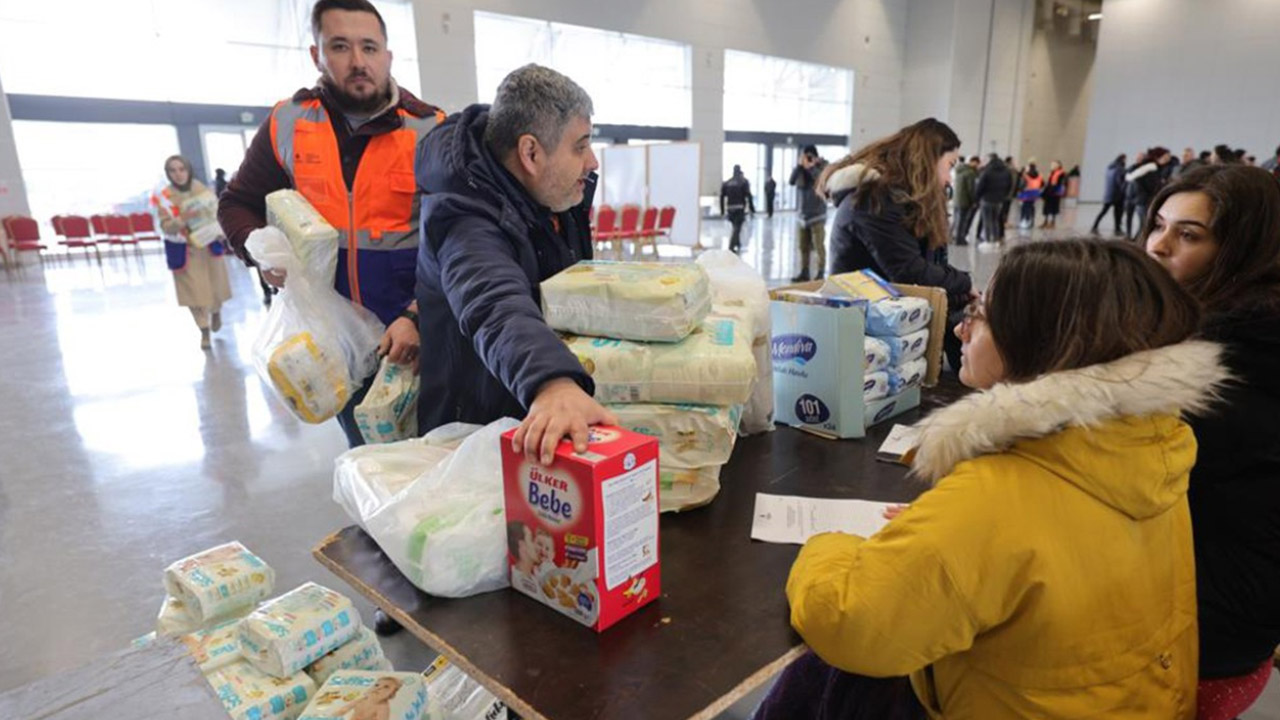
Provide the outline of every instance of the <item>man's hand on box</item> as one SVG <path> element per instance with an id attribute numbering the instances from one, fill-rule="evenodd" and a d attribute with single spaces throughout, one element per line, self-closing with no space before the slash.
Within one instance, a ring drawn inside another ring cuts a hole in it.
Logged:
<path id="1" fill-rule="evenodd" d="M 379 355 L 386 356 L 394 364 L 411 366 L 414 373 L 418 372 L 420 338 L 417 326 L 412 320 L 406 317 L 401 317 L 394 320 L 387 328 L 382 338 L 378 349 Z"/>
<path id="2" fill-rule="evenodd" d="M 616 424 L 616 417 L 597 402 L 570 378 L 556 378 L 545 383 L 538 391 L 526 417 L 513 436 L 511 449 L 518 452 L 522 448 L 529 461 L 549 465 L 553 461 L 556 445 L 567 435 L 573 440 L 575 451 L 584 453 L 587 449 L 589 426 L 600 424 Z"/>

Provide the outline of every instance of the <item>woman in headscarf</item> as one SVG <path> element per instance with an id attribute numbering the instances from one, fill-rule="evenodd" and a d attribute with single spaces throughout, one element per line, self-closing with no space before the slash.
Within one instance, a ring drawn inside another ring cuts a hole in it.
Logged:
<path id="1" fill-rule="evenodd" d="M 201 335 L 201 348 L 207 350 L 211 347 L 211 332 L 217 332 L 221 326 L 220 306 L 232 296 L 226 267 L 222 259 L 226 251 L 223 243 L 224 237 L 216 218 L 217 198 L 211 190 L 193 178 L 190 162 L 179 154 L 165 160 L 165 172 L 169 183 L 153 200 L 165 238 L 165 248 L 168 267 L 173 272 L 179 305 L 189 308 Z"/>

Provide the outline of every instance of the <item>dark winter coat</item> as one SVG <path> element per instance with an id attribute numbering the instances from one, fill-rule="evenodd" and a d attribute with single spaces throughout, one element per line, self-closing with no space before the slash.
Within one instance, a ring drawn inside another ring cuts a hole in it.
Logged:
<path id="1" fill-rule="evenodd" d="M 994 203 L 1004 203 L 1014 192 L 1014 177 L 1007 166 L 1001 160 L 997 159 L 990 162 L 984 167 L 979 175 L 975 188 L 975 196 L 979 202 Z"/>
<path id="2" fill-rule="evenodd" d="M 1124 191 L 1124 173 L 1125 169 L 1122 163 L 1118 161 L 1115 161 L 1107 167 L 1105 184 L 1103 194 L 1103 204 L 1111 204 L 1122 200 Z"/>
<path id="3" fill-rule="evenodd" d="M 452 421 L 486 424 L 504 416 L 523 417 L 541 385 L 563 376 L 574 380 L 590 395 L 595 385 L 574 355 L 545 323 L 540 306 L 540 282 L 579 261 L 592 258 L 592 246 L 587 214 L 596 184 L 592 175 L 582 205 L 556 215 L 537 203 L 489 151 L 483 141 L 489 106 L 473 105 L 447 119 L 419 144 L 415 166 L 419 188 L 424 191 L 416 283 L 422 349 L 418 428 L 421 433 Z"/>

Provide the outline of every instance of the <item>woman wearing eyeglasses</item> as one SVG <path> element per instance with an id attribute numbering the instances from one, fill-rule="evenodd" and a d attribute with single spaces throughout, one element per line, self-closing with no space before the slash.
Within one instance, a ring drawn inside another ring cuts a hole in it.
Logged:
<path id="1" fill-rule="evenodd" d="M 1225 362 L 1236 380 L 1223 391 L 1223 410 L 1190 418 L 1200 448 L 1188 491 L 1194 529 L 1200 633 L 1200 720 L 1229 720 L 1243 713 L 1261 694 L 1271 674 L 1272 653 L 1280 642 L 1280 424 L 1280 190 L 1280 185 L 1266 170 L 1240 165 L 1214 165 L 1186 172 L 1156 196 L 1142 233 L 1146 250 L 1204 305 L 1203 335 L 1226 346 Z"/>
<path id="2" fill-rule="evenodd" d="M 1200 321 L 1196 301 L 1135 246 L 1094 241 L 1052 241 L 1015 247 L 1005 255 L 990 284 L 985 305 L 973 304 L 955 330 L 962 342 L 961 382 L 979 391 L 925 418 L 912 472 L 933 486 L 870 539 L 835 533 L 816 536 L 802 548 L 787 582 L 792 624 L 813 651 L 788 669 L 756 717 L 934 718 L 988 720 L 1083 718 L 1189 720 L 1195 716 L 1197 644 L 1191 526 L 1186 491 L 1197 444 L 1181 413 L 1205 411 L 1225 377 L 1216 344 L 1190 339 Z"/>

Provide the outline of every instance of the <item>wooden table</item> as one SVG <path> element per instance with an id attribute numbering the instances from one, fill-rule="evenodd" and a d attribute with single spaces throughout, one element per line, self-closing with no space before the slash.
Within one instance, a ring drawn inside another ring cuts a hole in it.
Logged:
<path id="1" fill-rule="evenodd" d="M 803 651 L 802 641 L 790 627 L 784 584 L 799 546 L 758 543 L 749 539 L 756 492 L 910 502 L 926 487 L 905 477 L 905 467 L 875 461 L 874 454 L 893 422 L 873 428 L 864 440 L 831 441 L 789 428 L 740 440 L 721 475 L 722 491 L 711 505 L 685 513 L 661 516 L 662 598 L 600 635 L 509 589 L 459 600 L 435 598 L 413 588 L 362 529 L 352 526 L 333 534 L 314 549 L 316 558 L 427 644 L 476 679 L 526 719 L 583 720 L 590 718 L 712 718 L 765 682 Z M 923 407 L 897 419 L 906 424 L 964 394 L 961 387 L 951 382 L 926 392 Z"/>

